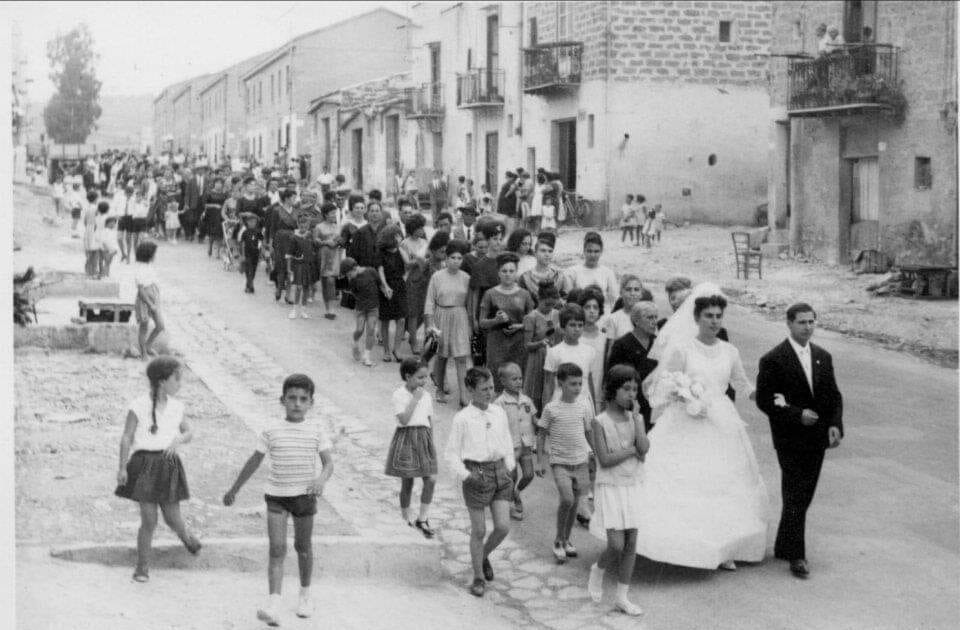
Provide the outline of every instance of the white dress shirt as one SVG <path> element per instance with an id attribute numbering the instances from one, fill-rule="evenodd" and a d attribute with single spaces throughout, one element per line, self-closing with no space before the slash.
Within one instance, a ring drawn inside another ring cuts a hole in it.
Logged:
<path id="1" fill-rule="evenodd" d="M 792 337 L 788 337 L 788 340 L 799 360 L 811 391 L 813 393 L 812 364 L 811 349 L 809 343 L 804 346 L 799 345 Z"/>
<path id="2" fill-rule="evenodd" d="M 446 448 L 446 459 L 460 479 L 464 479 L 471 474 L 464 464 L 464 459 L 479 462 L 494 462 L 503 458 L 507 470 L 513 470 L 515 466 L 513 440 L 510 433 L 508 420 L 505 411 L 497 405 L 491 403 L 484 411 L 471 404 L 461 410 L 454 416 Z"/>

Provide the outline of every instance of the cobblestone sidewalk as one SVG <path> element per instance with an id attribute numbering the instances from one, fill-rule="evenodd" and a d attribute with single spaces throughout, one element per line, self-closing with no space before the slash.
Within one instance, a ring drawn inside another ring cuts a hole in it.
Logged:
<path id="1" fill-rule="evenodd" d="M 190 295 L 172 282 L 164 282 L 164 299 L 167 328 L 172 347 L 181 353 L 190 367 L 224 403 L 254 431 L 265 421 L 279 412 L 277 387 L 288 374 L 265 351 L 230 329 L 226 322 L 209 312 L 199 310 Z M 611 603 L 593 604 L 585 589 L 586 574 L 577 582 L 550 557 L 536 557 L 508 537 L 492 557 L 497 579 L 490 583 L 485 599 L 501 605 L 503 615 L 517 625 L 542 626 L 559 629 L 604 628 L 638 628 L 638 620 L 613 612 Z M 407 530 L 413 538 L 420 535 L 402 525 L 397 506 L 396 481 L 381 474 L 387 445 L 368 428 L 366 419 L 342 408 L 319 393 L 315 397 L 314 411 L 326 423 L 335 442 L 337 468 L 323 495 L 362 535 L 397 537 Z M 457 585 L 466 588 L 472 579 L 469 550 L 469 522 L 455 481 L 440 476 L 431 514 L 443 549 L 442 565 Z"/>

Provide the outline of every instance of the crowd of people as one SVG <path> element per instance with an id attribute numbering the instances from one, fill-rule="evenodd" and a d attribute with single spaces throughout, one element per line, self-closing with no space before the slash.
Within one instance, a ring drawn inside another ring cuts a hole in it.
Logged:
<path id="1" fill-rule="evenodd" d="M 789 309 L 790 344 L 764 357 L 756 393 L 722 325 L 726 302 L 719 288 L 677 276 L 665 285 L 672 314 L 662 319 L 652 295 L 635 273 L 617 274 L 601 262 L 605 242 L 598 231 L 583 235 L 582 262 L 562 270 L 552 261 L 558 234 L 546 215 L 531 212 L 524 189 L 531 174 L 510 172 L 496 200 L 485 190 L 475 204 L 465 177 L 450 211 L 441 200 L 425 217 L 416 191 L 400 182 L 390 201 L 379 190 L 351 191 L 326 171 L 316 183 L 276 177 L 269 169 L 238 174 L 173 164 L 157 168 L 132 157 L 120 162 L 113 189 L 85 191 L 95 237 L 115 218 L 121 261 L 137 260 L 137 312 L 144 360 L 163 325 L 157 280 L 150 264 L 160 241 L 206 242 L 209 256 L 222 255 L 227 270 L 243 273 L 246 293 L 253 293 L 256 270 L 263 263 L 273 284 L 273 300 L 289 309 L 288 318 L 310 318 L 310 305 L 319 297 L 327 320 L 352 310 L 355 325 L 349 341 L 354 360 L 373 368 L 375 346 L 383 363 L 397 363 L 402 382 L 391 398 L 396 430 L 387 452 L 384 474 L 399 478 L 401 519 L 430 539 L 438 532 L 429 519 L 439 460 L 444 458 L 460 481 L 471 524 L 472 594 L 482 596 L 494 573 L 489 554 L 508 536 L 511 520 L 524 521 L 523 491 L 549 468 L 559 497 L 552 553 L 558 564 L 578 555 L 571 531 L 578 521 L 609 546 L 589 571 L 588 593 L 600 602 L 604 571 L 617 567 L 616 608 L 632 616 L 643 613 L 627 596 L 636 554 L 681 566 L 735 570 L 737 561 L 761 562 L 766 544 L 766 490 L 731 387 L 749 396 L 770 417 L 783 474 L 784 507 L 776 551 L 800 578 L 808 574 L 803 543 L 804 518 L 826 448 L 840 444 L 842 407 L 827 353 L 808 344 L 815 313 L 806 303 Z M 267 502 L 270 524 L 270 602 L 257 613 L 268 624 L 277 621 L 287 515 L 294 517 L 302 590 L 298 614 L 309 615 L 310 533 L 316 500 L 332 469 L 329 440 L 313 421 L 303 424 L 313 400 L 314 382 L 296 374 L 282 385 L 286 418 L 261 436 L 261 443 L 223 499 L 228 506 L 267 453 L 272 456 Z M 179 385 L 179 368 L 163 356 L 150 362 L 151 398 L 133 402 L 122 444 L 118 494 L 144 503 L 136 580 L 145 581 L 157 504 L 192 553 L 200 549 L 172 506 L 188 495 L 179 460 L 137 453 L 174 450 L 193 435 L 171 401 Z M 459 403 L 445 448 L 438 450 L 433 438 L 434 406 L 451 403 Z M 537 173 L 534 202 L 554 192 L 549 173 Z M 90 275 L 110 273 L 103 254 L 87 265 Z M 411 507 L 415 479 L 421 479 L 419 512 Z M 643 238 L 656 239 L 657 229 L 644 225 Z M 782 357 L 787 350 L 798 355 L 797 366 Z M 487 534 L 486 509 L 492 513 L 494 528 Z M 447 382 L 451 360 L 457 381 Z M 809 390 L 792 386 L 805 377 Z M 642 195 L 627 200 L 643 205 Z"/>

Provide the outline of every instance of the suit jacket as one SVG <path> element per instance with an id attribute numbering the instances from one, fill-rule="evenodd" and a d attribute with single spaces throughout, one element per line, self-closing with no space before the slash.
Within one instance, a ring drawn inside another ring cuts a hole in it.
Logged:
<path id="1" fill-rule="evenodd" d="M 182 184 L 182 191 L 181 211 L 187 210 L 198 211 L 201 209 L 201 200 L 202 192 L 199 188 L 196 176 L 191 176 L 189 180 L 184 180 Z"/>
<path id="2" fill-rule="evenodd" d="M 805 451 L 828 448 L 828 427 L 837 426 L 843 436 L 842 413 L 842 398 L 836 383 L 830 354 L 818 346 L 810 343 L 813 391 L 811 392 L 799 359 L 787 339 L 760 358 L 757 381 L 756 404 L 769 418 L 774 446 L 777 450 L 796 451 Z M 819 418 L 812 426 L 804 426 L 800 420 L 803 409 L 810 409 L 818 414 Z M 782 394 L 786 400 L 786 406 L 776 406 L 774 394 Z"/>
<path id="3" fill-rule="evenodd" d="M 657 360 L 648 358 L 649 348 L 643 347 L 631 331 L 615 340 L 611 346 L 607 364 L 604 369 L 607 373 L 612 366 L 620 364 L 632 366 L 638 372 L 640 383 L 650 375 L 658 364 Z M 651 429 L 651 408 L 641 389 L 639 389 L 637 399 L 647 429 Z"/>

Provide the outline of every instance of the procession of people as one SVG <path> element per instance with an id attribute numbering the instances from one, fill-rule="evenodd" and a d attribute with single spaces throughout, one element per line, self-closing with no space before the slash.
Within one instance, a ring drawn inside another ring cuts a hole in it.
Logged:
<path id="1" fill-rule="evenodd" d="M 768 416 L 781 471 L 783 506 L 774 552 L 799 579 L 810 575 L 804 538 L 806 512 L 813 498 L 825 452 L 843 440 L 842 404 L 829 353 L 809 342 L 817 321 L 814 307 L 800 302 L 787 310 L 788 339 L 761 358 L 756 385 L 748 379 L 738 351 L 723 327 L 727 301 L 718 285 L 676 277 L 665 285 L 673 313 L 662 319 L 638 268 L 620 276 L 601 262 L 605 243 L 599 232 L 587 231 L 582 240 L 583 262 L 563 270 L 552 261 L 557 242 L 556 215 L 544 209 L 562 202 L 563 190 L 549 173 L 511 172 L 495 200 L 486 190 L 476 197 L 466 177 L 448 193 L 439 171 L 422 196 L 408 174 L 391 192 L 350 190 L 326 168 L 315 182 L 297 178 L 294 169 L 213 167 L 194 158 L 110 153 L 108 171 L 85 163 L 80 172 L 54 177 L 56 211 L 71 211 L 74 235 L 83 238 L 88 275 L 108 278 L 114 251 L 134 267 L 141 356 L 149 365 L 150 394 L 131 403 L 122 443 L 117 494 L 140 502 L 143 519 L 134 580 L 149 581 L 150 543 L 159 507 L 193 554 L 202 546 L 179 521 L 179 503 L 189 496 L 182 463 L 150 455 L 175 449 L 193 437 L 176 404 L 180 366 L 169 357 L 157 357 L 152 345 L 164 328 L 161 287 L 152 261 L 158 248 L 205 245 L 209 257 L 251 295 L 259 267 L 267 273 L 274 289 L 269 296 L 294 320 L 324 314 L 316 329 L 366 367 L 397 362 L 402 382 L 392 397 L 397 430 L 386 454 L 385 475 L 400 477 L 400 519 L 429 538 L 443 535 L 443 525 L 430 523 L 430 504 L 441 459 L 457 476 L 471 524 L 472 594 L 482 596 L 495 575 L 490 555 L 515 527 L 525 527 L 522 491 L 548 472 L 557 488 L 556 536 L 543 553 L 561 563 L 579 555 L 571 532 L 578 521 L 608 546 L 583 578 L 591 597 L 600 602 L 604 571 L 617 574 L 616 609 L 635 617 L 644 611 L 628 597 L 635 556 L 698 569 L 737 570 L 737 563 L 759 563 L 766 557 L 769 493 L 735 399 L 748 400 Z M 260 445 L 223 499 L 228 506 L 266 454 L 273 457 L 267 499 L 269 518 L 293 516 L 302 575 L 299 616 L 311 615 L 309 548 L 298 528 L 309 526 L 334 462 L 329 438 L 309 415 L 315 387 L 309 376 L 291 375 L 281 389 L 287 417 L 263 434 Z M 257 613 L 268 625 L 279 623 L 280 556 L 279 521 L 271 526 L 270 599 Z M 656 239 L 656 226 L 634 233 L 635 204 L 644 196 L 631 194 L 624 209 L 623 237 L 643 246 Z M 458 405 L 446 444 L 434 444 L 435 405 Z M 339 339 L 322 323 L 353 312 L 355 327 L 349 339 Z M 422 479 L 419 512 L 411 506 L 413 482 Z M 486 529 L 488 508 L 495 526 Z"/>

